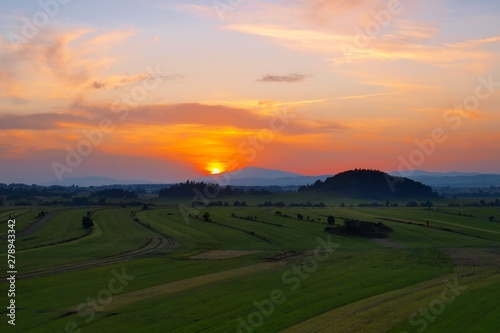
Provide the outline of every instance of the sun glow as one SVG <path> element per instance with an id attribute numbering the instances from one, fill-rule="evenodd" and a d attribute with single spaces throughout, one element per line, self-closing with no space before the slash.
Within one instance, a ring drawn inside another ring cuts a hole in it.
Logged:
<path id="1" fill-rule="evenodd" d="M 206 171 L 213 175 L 217 175 L 222 173 L 226 171 L 226 168 L 224 164 L 219 162 L 209 162 L 205 168 Z"/>

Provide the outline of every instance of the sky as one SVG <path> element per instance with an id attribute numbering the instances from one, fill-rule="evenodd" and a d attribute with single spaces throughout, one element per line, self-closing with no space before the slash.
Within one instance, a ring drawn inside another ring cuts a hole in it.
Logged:
<path id="1" fill-rule="evenodd" d="M 252 166 L 290 171 L 306 175 L 332 174 L 357 167 L 391 171 L 419 170 L 500 173 L 500 8 L 497 1 L 433 0 L 283 0 L 279 1 L 213 0 L 202 1 L 116 0 L 104 1 L 44 0 L 0 2 L 0 183 L 40 183 L 77 177 L 98 176 L 166 183 Z"/>

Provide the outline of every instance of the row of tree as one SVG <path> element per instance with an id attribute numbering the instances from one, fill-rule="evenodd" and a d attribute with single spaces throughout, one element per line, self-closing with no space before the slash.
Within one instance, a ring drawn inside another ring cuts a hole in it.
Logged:
<path id="1" fill-rule="evenodd" d="M 192 207 L 202 207 L 206 206 L 213 207 L 228 207 L 232 206 L 237 207 L 246 207 L 247 205 L 245 201 L 234 201 L 231 205 L 229 202 L 225 201 L 212 201 L 207 204 L 201 201 L 196 201 L 192 202 Z"/>
<path id="2" fill-rule="evenodd" d="M 159 191 L 159 198 L 184 197 L 192 197 L 198 193 L 206 193 L 206 192 L 214 194 L 218 196 L 225 196 L 240 195 L 245 193 L 245 190 L 233 188 L 229 186 L 222 187 L 217 184 L 201 182 L 188 181 L 184 183 L 180 183 L 164 188 Z"/>
<path id="3" fill-rule="evenodd" d="M 110 189 L 106 189 L 93 192 L 89 197 L 92 198 L 107 199 L 105 198 L 112 199 L 137 199 L 138 197 L 137 193 L 128 190 L 116 188 L 112 188 Z"/>

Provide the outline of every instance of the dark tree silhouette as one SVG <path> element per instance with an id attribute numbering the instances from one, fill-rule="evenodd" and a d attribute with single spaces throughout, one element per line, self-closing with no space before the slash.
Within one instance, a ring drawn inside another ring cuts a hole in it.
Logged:
<path id="1" fill-rule="evenodd" d="M 428 200 L 424 203 L 422 203 L 422 207 L 423 206 L 427 208 L 427 210 L 429 210 L 434 206 L 432 202 L 429 200 Z"/>
<path id="2" fill-rule="evenodd" d="M 94 223 L 91 217 L 87 215 L 82 217 L 82 225 L 84 229 L 89 229 L 93 227 L 94 225 Z"/>
<path id="3" fill-rule="evenodd" d="M 390 227 L 388 227 L 381 222 L 377 223 L 370 222 L 357 220 L 346 218 L 343 226 L 335 227 L 326 227 L 324 231 L 340 235 L 350 235 L 371 238 L 387 238 L 389 233 L 393 231 Z"/>
<path id="4" fill-rule="evenodd" d="M 204 222 L 205 221 L 207 222 L 210 221 L 210 214 L 207 212 L 206 211 L 203 215 Z"/>
<path id="5" fill-rule="evenodd" d="M 334 225 L 335 223 L 335 217 L 333 216 L 328 216 L 327 222 L 329 223 L 327 224 Z"/>

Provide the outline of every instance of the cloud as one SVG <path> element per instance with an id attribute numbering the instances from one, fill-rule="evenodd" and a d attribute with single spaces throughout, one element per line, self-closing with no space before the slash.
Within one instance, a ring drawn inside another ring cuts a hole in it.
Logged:
<path id="1" fill-rule="evenodd" d="M 342 100 L 361 99 L 376 97 L 391 95 L 399 94 L 402 92 L 396 92 L 398 91 L 394 92 L 378 93 L 367 94 L 361 95 L 357 95 L 347 96 L 337 97 L 336 99 Z"/>
<path id="2" fill-rule="evenodd" d="M 92 83 L 92 87 L 95 89 L 103 89 L 107 86 L 107 82 L 101 81 L 95 81 Z"/>
<path id="3" fill-rule="evenodd" d="M 384 1 L 380 0 L 313 0 L 305 2 L 300 13 L 313 24 L 326 27 L 338 27 L 346 24 L 358 24 L 365 21 L 368 13 L 372 11 L 383 7 Z"/>
<path id="4" fill-rule="evenodd" d="M 232 141 L 237 148 L 237 140 L 270 128 L 276 123 L 277 115 L 268 111 L 268 107 L 257 107 L 253 109 L 191 103 L 163 105 L 143 105 L 130 111 L 125 119 L 121 119 L 122 113 L 113 112 L 113 104 L 85 104 L 83 102 L 64 112 L 23 115 L 0 115 L 0 129 L 6 136 L 5 144 L 12 142 L 26 150 L 30 147 L 53 149 L 83 139 L 83 130 L 88 132 L 98 129 L 102 119 L 109 119 L 114 130 L 107 135 L 110 151 L 121 150 L 125 153 L 132 144 L 138 151 L 145 152 L 144 147 L 157 151 L 162 147 L 173 146 L 184 146 L 189 143 L 189 148 L 210 146 L 211 142 L 221 146 L 228 146 Z M 280 106 L 295 117 L 276 136 L 284 135 L 288 137 L 329 132 L 347 129 L 344 125 L 332 120 L 319 121 L 307 119 L 295 111 L 292 106 Z M 32 139 L 40 136 L 39 131 L 44 131 L 52 140 L 42 141 Z M 34 141 L 22 140 L 21 134 L 25 135 Z"/>
<path id="5" fill-rule="evenodd" d="M 182 78 L 182 76 L 176 74 L 164 73 L 166 74 L 155 75 L 151 73 L 143 73 L 145 74 L 131 75 L 127 75 L 111 76 L 106 78 L 102 80 L 97 80 L 92 82 L 90 86 L 94 89 L 98 90 L 105 89 L 115 89 L 132 84 L 143 82 L 152 79 L 162 79 L 168 81 Z"/>
<path id="6" fill-rule="evenodd" d="M 455 48 L 476 48 L 485 44 L 493 43 L 497 43 L 500 42 L 500 36 L 494 36 L 492 37 L 477 39 L 469 40 L 461 42 L 455 43 L 450 43 L 445 45 L 446 47 Z"/>
<path id="7" fill-rule="evenodd" d="M 17 49 L 13 49 L 6 43 L 0 43 L 0 61 L 3 67 L 0 71 L 0 96 L 4 102 L 27 100 L 36 107 L 43 105 L 53 105 L 86 94 L 95 89 L 104 89 L 114 76 L 107 74 L 117 60 L 117 55 L 113 54 L 114 47 L 118 46 L 137 32 L 132 30 L 122 31 L 99 31 L 89 28 L 69 30 L 62 32 L 42 31 L 27 44 L 20 45 Z M 121 77 L 120 81 L 125 81 L 127 77 Z"/>
<path id="8" fill-rule="evenodd" d="M 224 27 L 227 29 L 260 36 L 273 39 L 282 45 L 289 48 L 305 51 L 326 53 L 339 52 L 339 43 L 352 41 L 353 35 L 342 34 L 331 31 L 314 30 L 309 27 L 300 28 L 288 27 L 285 25 L 280 26 L 275 24 L 261 23 L 263 24 L 231 24 Z"/>
<path id="9" fill-rule="evenodd" d="M 500 36 L 494 36 L 453 43 L 434 41 L 441 33 L 438 23 L 434 21 L 422 20 L 417 11 L 430 9 L 429 4 L 424 2 L 405 4 L 401 13 L 393 15 L 388 25 L 381 25 L 373 14 L 381 10 L 387 10 L 387 2 L 378 0 L 358 0 L 354 1 L 340 0 L 324 0 L 300 1 L 288 0 L 280 4 L 264 3 L 257 1 L 250 6 L 227 15 L 226 23 L 223 28 L 248 34 L 260 36 L 286 48 L 324 55 L 333 66 L 355 65 L 373 62 L 391 62 L 405 60 L 447 68 L 459 68 L 471 71 L 479 71 L 494 65 L 496 54 L 486 48 L 487 44 L 498 43 Z M 380 33 L 370 37 L 359 37 L 360 33 L 373 28 L 374 23 L 380 25 Z M 270 77 L 270 82 L 276 82 Z"/>
<path id="10" fill-rule="evenodd" d="M 411 20 L 399 19 L 394 19 L 393 28 L 388 31 L 380 36 L 380 40 L 395 43 L 407 44 L 410 43 L 416 43 L 422 41 L 430 40 L 438 35 L 439 31 L 436 26 L 435 22 L 428 22 Z"/>
<path id="11" fill-rule="evenodd" d="M 486 64 L 492 62 L 495 56 L 490 52 L 484 50 L 456 47 L 456 48 L 418 44 L 406 44 L 395 41 L 374 41 L 369 48 L 358 48 L 354 47 L 345 54 L 332 59 L 332 63 L 339 65 L 347 63 L 365 63 L 369 61 L 386 61 L 409 60 L 445 67 L 453 66 L 467 68 L 478 63 Z"/>
<path id="12" fill-rule="evenodd" d="M 369 6 L 374 4 L 377 1 L 369 0 L 314 0 L 309 2 L 314 12 L 325 12 L 323 11 L 338 13 L 342 13 L 349 10 L 356 8 Z"/>
<path id="13" fill-rule="evenodd" d="M 258 79 L 258 81 L 263 82 L 278 82 L 295 83 L 304 81 L 308 76 L 303 74 L 295 73 L 291 73 L 293 74 L 283 75 L 265 75 L 260 79 Z"/>
<path id="14" fill-rule="evenodd" d="M 44 113 L 42 114 L 18 115 L 0 115 L 0 130 L 32 130 L 36 131 L 41 130 L 49 130 L 67 127 L 70 124 L 75 124 L 78 128 L 87 127 L 92 125 L 91 119 L 73 114 L 67 113 Z"/>

